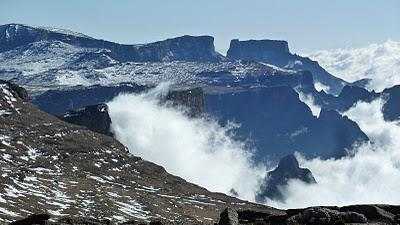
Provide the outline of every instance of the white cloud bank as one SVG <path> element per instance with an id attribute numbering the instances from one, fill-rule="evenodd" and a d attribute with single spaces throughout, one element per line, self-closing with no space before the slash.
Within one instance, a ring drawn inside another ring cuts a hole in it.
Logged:
<path id="1" fill-rule="evenodd" d="M 317 180 L 318 184 L 314 185 L 308 185 L 295 180 L 292 180 L 284 190 L 284 194 L 287 198 L 285 203 L 269 201 L 267 204 L 283 208 L 304 207 L 314 205 L 343 205 L 356 204 L 379 203 L 398 204 L 400 201 L 400 194 L 397 189 L 400 185 L 400 127 L 398 123 L 384 121 L 381 109 L 383 104 L 383 100 L 379 99 L 370 103 L 360 102 L 346 112 L 344 114 L 359 124 L 361 128 L 371 139 L 371 143 L 365 143 L 354 148 L 354 156 L 345 157 L 339 160 L 325 160 L 317 159 L 307 160 L 297 154 L 301 166 L 310 169 Z"/>
<path id="2" fill-rule="evenodd" d="M 200 185 L 210 190 L 229 194 L 232 187 L 242 198 L 254 201 L 254 193 L 259 189 L 259 182 L 265 175 L 266 171 L 265 167 L 254 166 L 251 152 L 247 150 L 244 143 L 233 140 L 231 134 L 233 126 L 223 127 L 219 126 L 217 122 L 199 118 L 189 118 L 179 110 L 160 104 L 157 96 L 166 92 L 166 87 L 160 86 L 154 90 L 147 93 L 138 95 L 132 94 L 120 95 L 108 103 L 110 116 L 112 120 L 112 130 L 119 141 L 128 147 L 133 154 L 166 167 L 167 172 L 180 176 L 189 181 Z"/>
<path id="3" fill-rule="evenodd" d="M 382 44 L 372 44 L 363 48 L 349 48 L 318 51 L 307 55 L 311 58 L 318 61 L 322 67 L 334 75 L 351 82 L 365 78 L 370 78 L 372 81 L 367 88 L 370 90 L 381 91 L 385 88 L 400 84 L 400 42 L 389 40 Z"/>
<path id="4" fill-rule="evenodd" d="M 157 96 L 165 92 L 165 88 L 159 87 L 158 89 L 144 94 L 136 95 L 132 94 L 119 96 L 109 103 L 109 109 L 112 120 L 112 127 L 117 139 L 127 146 L 132 153 L 164 166 L 168 171 L 211 190 L 227 193 L 233 188 L 238 192 L 240 197 L 249 200 L 254 200 L 254 196 L 260 185 L 259 181 L 265 177 L 265 167 L 253 166 L 252 155 L 245 147 L 243 143 L 233 140 L 231 136 L 231 127 L 221 127 L 216 122 L 198 118 L 189 118 L 179 110 L 159 104 Z M 337 160 L 306 159 L 297 154 L 301 167 L 310 168 L 318 183 L 314 185 L 308 185 L 295 180 L 290 181 L 289 185 L 283 190 L 286 199 L 284 203 L 280 202 L 268 201 L 268 205 L 283 208 L 305 207 L 315 205 L 341 205 L 375 203 L 383 203 L 398 204 L 400 200 L 398 189 L 400 185 L 400 126 L 395 122 L 384 121 L 381 109 L 384 101 L 379 99 L 370 103 L 360 102 L 343 114 L 358 123 L 363 131 L 370 137 L 372 143 L 365 143 L 354 148 L 354 155 Z"/>

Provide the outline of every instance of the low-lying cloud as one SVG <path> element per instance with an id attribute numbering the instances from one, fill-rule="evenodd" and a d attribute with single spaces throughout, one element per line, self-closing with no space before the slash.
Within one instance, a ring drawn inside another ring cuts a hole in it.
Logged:
<path id="1" fill-rule="evenodd" d="M 117 97 L 108 103 L 110 116 L 112 120 L 112 130 L 118 140 L 129 148 L 132 153 L 145 159 L 164 166 L 168 172 L 180 176 L 189 181 L 205 187 L 210 190 L 229 194 L 232 188 L 238 193 L 239 197 L 249 200 L 254 200 L 254 193 L 258 190 L 261 179 L 265 176 L 266 168 L 254 165 L 251 151 L 247 149 L 245 144 L 232 138 L 232 130 L 236 127 L 232 124 L 222 127 L 215 121 L 202 118 L 189 118 L 182 111 L 159 102 L 159 96 L 166 93 L 168 87 L 160 86 L 150 92 L 142 94 L 125 94 Z"/>
<path id="2" fill-rule="evenodd" d="M 285 202 L 278 202 L 268 201 L 267 204 L 282 208 L 305 207 L 313 205 L 341 205 L 375 203 L 385 203 L 398 204 L 400 201 L 400 195 L 397 189 L 400 185 L 400 125 L 396 122 L 388 122 L 383 119 L 382 108 L 384 100 L 378 99 L 370 103 L 360 102 L 343 114 L 347 116 L 358 123 L 361 128 L 370 138 L 372 142 L 362 144 L 354 148 L 354 155 L 337 160 L 326 160 L 316 159 L 308 160 L 297 154 L 301 166 L 305 167 L 310 169 L 317 180 L 318 184 L 312 185 L 308 185 L 296 180 L 290 181 L 288 186 L 282 189 L 286 198 Z"/>
<path id="3" fill-rule="evenodd" d="M 189 118 L 182 111 L 159 102 L 159 96 L 166 93 L 166 88 L 158 87 L 158 89 L 142 94 L 130 94 L 120 95 L 108 103 L 112 122 L 112 129 L 117 139 L 127 146 L 133 154 L 140 156 L 163 166 L 171 173 L 212 190 L 229 194 L 232 188 L 238 192 L 239 197 L 252 201 L 260 186 L 260 181 L 266 176 L 266 168 L 262 166 L 255 166 L 252 160 L 253 156 L 244 143 L 235 140 L 232 136 L 232 130 L 236 126 L 231 124 L 223 128 L 215 121 L 202 118 Z M 291 180 L 288 185 L 282 188 L 285 198 L 285 202 L 267 201 L 266 204 L 281 208 L 305 207 L 315 205 L 341 205 L 375 203 L 385 203 L 398 204 L 400 200 L 400 195 L 397 190 L 400 185 L 400 127 L 398 123 L 385 121 L 381 110 L 384 103 L 380 98 L 369 103 L 361 102 L 342 114 L 357 122 L 362 130 L 370 137 L 371 141 L 354 147 L 352 155 L 337 160 L 307 159 L 300 154 L 296 155 L 302 167 L 310 168 L 318 183 L 314 185 L 308 185 L 296 180 Z"/>
<path id="4" fill-rule="evenodd" d="M 309 54 L 309 57 L 317 61 L 328 71 L 334 75 L 339 77 L 347 81 L 353 82 L 361 79 L 368 78 L 372 80 L 367 87 L 369 90 L 382 91 L 385 87 L 390 87 L 396 84 L 400 84 L 400 42 L 389 40 L 381 44 L 372 44 L 363 48 L 351 48 L 327 50 L 319 51 Z"/>

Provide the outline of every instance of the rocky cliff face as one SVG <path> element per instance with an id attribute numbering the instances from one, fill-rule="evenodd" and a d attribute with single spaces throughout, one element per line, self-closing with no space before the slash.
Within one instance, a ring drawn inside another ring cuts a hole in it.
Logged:
<path id="1" fill-rule="evenodd" d="M 346 154 L 346 149 L 351 149 L 353 143 L 359 141 L 365 141 L 369 139 L 354 122 L 345 117 L 341 117 L 337 112 L 322 111 L 319 118 L 313 116 L 307 105 L 300 101 L 299 96 L 293 89 L 287 86 L 275 86 L 277 87 L 255 89 L 235 92 L 211 94 L 206 94 L 206 111 L 216 116 L 223 124 L 229 120 L 238 122 L 242 125 L 237 131 L 238 136 L 244 139 L 250 138 L 257 150 L 257 158 L 261 159 L 267 155 L 275 159 L 279 159 L 295 151 L 299 151 L 311 157 L 317 155 L 323 157 L 340 157 Z"/>
<path id="2" fill-rule="evenodd" d="M 270 64 L 283 68 L 298 70 L 307 70 L 311 72 L 315 81 L 330 87 L 329 93 L 334 94 L 339 94 L 346 82 L 330 74 L 324 69 L 317 62 L 305 57 L 290 53 L 287 41 L 265 40 L 258 40 L 240 41 L 236 39 L 231 41 L 230 47 L 227 54 L 227 58 L 234 59 L 252 60 Z"/>
<path id="3" fill-rule="evenodd" d="M 290 54 L 288 44 L 289 43 L 285 41 L 273 40 L 258 40 L 240 41 L 237 39 L 231 40 L 230 46 L 227 53 L 227 57 L 231 59 L 238 60 L 242 59 L 245 60 L 253 60 L 257 61 L 266 62 L 273 61 L 286 56 Z"/>
<path id="4" fill-rule="evenodd" d="M 216 52 L 214 46 L 214 38 L 210 36 L 197 36 L 197 37 L 185 35 L 185 36 L 169 39 L 162 41 L 152 43 L 137 47 L 140 56 L 138 60 L 130 60 L 133 61 L 172 61 L 176 60 L 189 61 L 212 62 L 223 60 L 223 56 Z"/>
<path id="5" fill-rule="evenodd" d="M 400 104 L 399 106 L 400 98 L 400 85 L 393 86 L 395 87 L 385 89 L 382 93 L 387 100 L 383 108 L 383 111 L 385 120 L 389 120 L 392 121 L 396 120 L 400 120 Z"/>
<path id="6" fill-rule="evenodd" d="M 170 102 L 171 102 L 173 106 L 178 107 L 183 107 L 183 110 L 186 111 L 187 115 L 191 117 L 198 117 L 205 113 L 205 102 L 203 89 L 199 87 L 195 88 L 192 88 L 184 90 L 178 90 L 172 91 L 166 95 L 163 101 Z"/>
<path id="7" fill-rule="evenodd" d="M 263 211 L 271 211 L 275 209 L 246 202 L 218 193 L 212 193 L 207 190 L 168 173 L 164 168 L 129 154 L 126 148 L 113 138 L 90 131 L 82 127 L 66 123 L 39 110 L 35 106 L 21 98 L 15 88 L 7 84 L 0 84 L 0 222 L 9 222 L 24 218 L 32 214 L 48 213 L 55 220 L 64 217 L 72 216 L 122 222 L 130 220 L 149 222 L 155 220 L 189 222 L 187 223 L 217 221 L 220 213 L 227 205 L 236 208 L 251 208 Z"/>
<path id="8" fill-rule="evenodd" d="M 114 59 L 122 62 L 129 61 L 143 62 L 146 61 L 154 62 L 179 60 L 186 61 L 198 61 L 205 62 L 221 60 L 223 57 L 215 51 L 213 42 L 215 38 L 208 36 L 201 36 L 197 37 L 191 36 L 184 36 L 147 44 L 139 45 L 125 45 L 92 38 L 85 35 L 70 31 L 52 28 L 36 27 L 28 26 L 20 24 L 9 24 L 0 26 L 0 53 L 17 47 L 26 45 L 30 43 L 41 41 L 58 41 L 80 47 L 90 48 L 107 49 L 108 51 L 107 55 Z"/>
<path id="9" fill-rule="evenodd" d="M 261 188 L 258 193 L 256 198 L 258 202 L 265 202 L 266 198 L 273 200 L 284 201 L 284 196 L 280 189 L 285 187 L 290 179 L 296 179 L 304 182 L 308 184 L 316 183 L 316 181 L 312 174 L 310 170 L 306 168 L 300 168 L 297 160 L 294 155 L 289 155 L 282 158 L 279 162 L 278 166 L 272 171 L 268 172 L 266 177 Z"/>

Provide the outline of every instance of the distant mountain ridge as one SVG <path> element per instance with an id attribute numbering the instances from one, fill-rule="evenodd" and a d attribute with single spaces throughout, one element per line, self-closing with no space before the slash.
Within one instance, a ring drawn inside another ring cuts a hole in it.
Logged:
<path id="1" fill-rule="evenodd" d="M 0 26 L 0 52 L 2 52 L 34 42 L 41 41 L 52 41 L 57 40 L 69 44 L 86 48 L 90 48 L 109 49 L 108 55 L 117 60 L 123 62 L 127 61 L 144 62 L 154 62 L 179 60 L 190 61 L 213 62 L 221 60 L 223 57 L 215 51 L 213 43 L 214 38 L 210 36 L 200 36 L 196 37 L 187 35 L 171 39 L 147 44 L 133 45 L 118 44 L 113 42 L 97 39 L 78 33 L 58 29 L 50 28 L 35 27 L 18 24 L 9 24 Z"/>
<path id="2" fill-rule="evenodd" d="M 18 77 L 17 83 L 33 82 L 24 75 L 46 76 L 47 80 L 52 79 L 50 74 L 58 74 L 65 77 L 56 79 L 65 83 L 65 79 L 74 79 L 82 84 L 88 83 L 93 84 L 99 80 L 114 80 L 106 75 L 92 73 L 75 78 L 76 74 L 83 74 L 88 72 L 76 71 L 84 69 L 121 69 L 132 70 L 128 63 L 162 63 L 165 68 L 161 70 L 172 69 L 181 71 L 180 65 L 167 64 L 179 62 L 206 63 L 202 67 L 209 67 L 210 62 L 220 66 L 227 62 L 235 65 L 237 60 L 254 61 L 253 64 L 262 63 L 275 70 L 289 70 L 293 71 L 308 70 L 312 73 L 315 81 L 329 87 L 329 93 L 338 94 L 346 82 L 328 73 L 315 62 L 307 58 L 290 53 L 287 42 L 265 40 L 244 42 L 233 39 L 226 58 L 214 49 L 214 38 L 210 36 L 183 36 L 146 44 L 134 45 L 121 44 L 93 38 L 76 32 L 53 28 L 36 27 L 18 24 L 8 24 L 0 26 L 0 61 L 13 65 L 6 59 L 21 60 L 20 55 L 29 53 L 33 62 L 28 62 L 29 58 L 18 64 L 23 68 L 25 64 L 27 69 L 12 69 L 5 67 L 0 67 L 0 75 L 7 79 Z M 240 71 L 246 74 L 253 74 L 252 67 L 246 67 Z M 56 54 L 61 51 L 65 52 L 64 56 Z M 46 55 L 48 56 L 46 61 L 42 61 Z M 183 65 L 188 68 L 192 65 Z M 212 72 L 221 72 L 216 69 Z M 230 71 L 235 67 L 229 67 Z"/>
<path id="3" fill-rule="evenodd" d="M 347 82 L 339 78 L 332 75 L 319 65 L 318 62 L 314 61 L 309 58 L 297 55 L 290 52 L 288 42 L 284 41 L 268 40 L 257 40 L 239 41 L 237 38 L 231 41 L 229 49 L 227 53 L 227 58 L 236 60 L 240 59 L 247 60 L 251 60 L 268 63 L 282 68 L 286 68 L 296 70 L 307 70 L 311 72 L 315 81 L 321 83 L 329 88 L 328 92 L 335 95 L 339 94 L 343 86 L 347 84 Z"/>

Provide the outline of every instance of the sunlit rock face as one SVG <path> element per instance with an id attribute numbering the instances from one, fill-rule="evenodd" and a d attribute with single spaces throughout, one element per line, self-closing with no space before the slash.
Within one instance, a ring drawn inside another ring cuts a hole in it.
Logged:
<path id="1" fill-rule="evenodd" d="M 318 62 L 314 61 L 309 58 L 300 56 L 296 54 L 292 54 L 289 50 L 288 44 L 286 41 L 274 40 L 256 40 L 240 41 L 235 39 L 231 41 L 230 47 L 227 53 L 227 58 L 234 59 L 252 60 L 270 64 L 283 68 L 298 70 L 307 70 L 311 72 L 315 81 L 323 84 L 328 87 L 328 92 L 332 94 L 338 94 L 346 83 L 345 81 L 329 73 L 318 64 Z"/>

